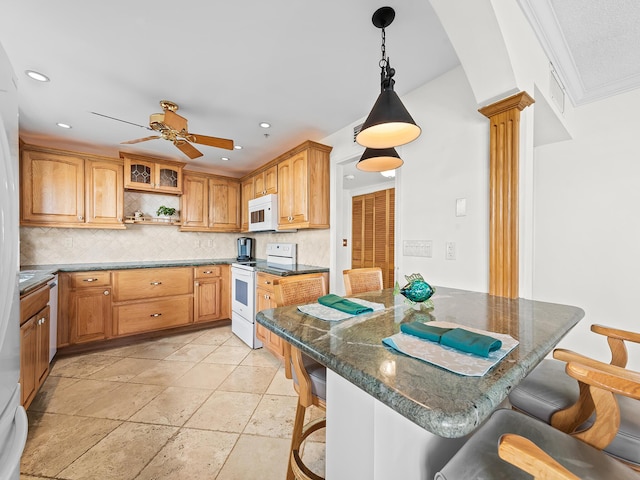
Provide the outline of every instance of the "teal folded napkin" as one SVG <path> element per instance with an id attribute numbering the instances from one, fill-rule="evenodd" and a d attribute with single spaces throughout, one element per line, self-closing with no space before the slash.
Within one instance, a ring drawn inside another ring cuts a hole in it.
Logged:
<path id="1" fill-rule="evenodd" d="M 452 329 L 450 328 L 446 328 L 433 326 L 417 321 L 411 323 L 401 324 L 400 328 L 403 333 L 418 337 L 419 338 L 428 340 L 439 343 L 442 335 Z"/>
<path id="2" fill-rule="evenodd" d="M 407 334 L 423 339 L 439 343 L 446 346 L 451 347 L 464 352 L 486 357 L 492 352 L 499 350 L 502 346 L 502 342 L 495 338 L 460 328 L 447 328 L 434 326 L 417 321 L 411 323 L 401 324 L 400 328 L 401 332 Z"/>
<path id="3" fill-rule="evenodd" d="M 458 349 L 458 350 L 474 354 L 485 357 L 488 357 L 490 353 L 499 350 L 502 346 L 502 341 L 489 336 L 470 331 L 460 328 L 455 328 L 445 333 L 441 336 L 440 343 L 443 345 Z"/>
<path id="4" fill-rule="evenodd" d="M 334 294 L 329 294 L 318 298 L 318 303 L 343 312 L 349 314 L 356 315 L 373 311 L 372 307 L 366 307 L 362 305 L 343 298 Z"/>

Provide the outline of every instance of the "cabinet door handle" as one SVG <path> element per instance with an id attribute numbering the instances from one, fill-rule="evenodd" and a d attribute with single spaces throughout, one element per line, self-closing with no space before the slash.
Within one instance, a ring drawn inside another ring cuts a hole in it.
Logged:
<path id="1" fill-rule="evenodd" d="M 153 313 L 155 314 L 151 314 L 150 317 L 158 317 L 162 315 L 161 313 Z"/>
<path id="2" fill-rule="evenodd" d="M 267 301 L 268 300 L 270 299 L 270 296 L 267 294 L 265 294 L 264 297 Z"/>
<path id="3" fill-rule="evenodd" d="M 86 278 L 88 279 L 84 279 L 83 282 L 94 282 L 99 280 L 96 278 Z"/>
<path id="4" fill-rule="evenodd" d="M 206 274 L 210 274 L 214 273 L 210 270 L 206 270 L 208 271 L 205 271 L 202 273 Z"/>
<path id="5" fill-rule="evenodd" d="M 272 282 L 268 280 L 264 280 L 266 281 L 264 283 L 268 285 L 270 285 Z"/>
<path id="6" fill-rule="evenodd" d="M 157 286 L 157 285 L 161 285 L 163 283 L 161 282 L 150 282 L 150 285 Z"/>
<path id="7" fill-rule="evenodd" d="M 197 281 L 193 284 L 197 287 L 201 286 L 199 285 L 201 284 Z"/>
<path id="8" fill-rule="evenodd" d="M 105 296 L 111 295 L 110 294 L 109 290 L 105 290 L 103 293 L 104 297 Z"/>

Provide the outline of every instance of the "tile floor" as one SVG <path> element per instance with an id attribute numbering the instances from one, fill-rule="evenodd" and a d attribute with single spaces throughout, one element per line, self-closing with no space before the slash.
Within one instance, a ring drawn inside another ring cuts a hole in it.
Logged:
<path id="1" fill-rule="evenodd" d="M 290 380 L 286 379 L 279 362 L 267 350 L 250 350 L 231 333 L 229 325 L 202 331 L 171 336 L 82 355 L 63 357 L 56 361 L 48 378 L 28 410 L 29 433 L 21 465 L 21 480 L 48 479 L 91 480 L 178 480 L 285 479 L 292 424 L 297 400 Z M 320 474 L 324 469 L 324 439 L 320 430 L 305 447 L 305 460 Z M 318 410 L 311 415 L 322 415 Z"/>

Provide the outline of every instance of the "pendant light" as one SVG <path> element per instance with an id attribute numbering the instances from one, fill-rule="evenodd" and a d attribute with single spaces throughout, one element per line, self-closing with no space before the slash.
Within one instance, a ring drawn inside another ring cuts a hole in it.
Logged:
<path id="1" fill-rule="evenodd" d="M 395 17 L 395 11 L 389 6 L 377 9 L 372 18 L 373 25 L 382 30 L 382 57 L 379 63 L 381 70 L 381 92 L 373 108 L 364 123 L 361 130 L 356 137 L 356 141 L 363 146 L 376 149 L 386 149 L 406 144 L 416 139 L 420 135 L 421 130 L 406 109 L 394 89 L 395 82 L 393 78 L 395 71 L 390 65 L 390 59 L 386 56 L 385 41 L 385 27 L 391 24 Z"/>
<path id="2" fill-rule="evenodd" d="M 370 172 L 379 172 L 393 170 L 399 167 L 404 163 L 394 148 L 380 149 L 367 148 L 358 162 L 356 166 L 359 170 Z"/>

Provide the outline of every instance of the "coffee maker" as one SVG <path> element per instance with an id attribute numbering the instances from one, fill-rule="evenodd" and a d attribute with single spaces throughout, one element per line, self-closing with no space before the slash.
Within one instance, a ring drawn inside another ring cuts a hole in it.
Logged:
<path id="1" fill-rule="evenodd" d="M 247 237 L 239 237 L 237 240 L 237 261 L 249 261 L 253 258 L 252 254 L 253 238 Z"/>

